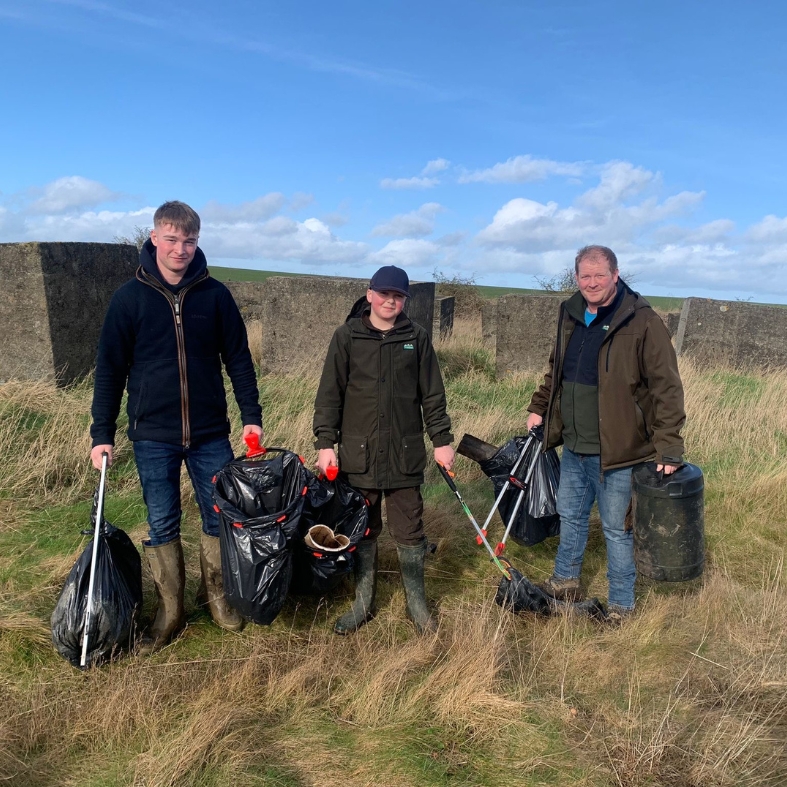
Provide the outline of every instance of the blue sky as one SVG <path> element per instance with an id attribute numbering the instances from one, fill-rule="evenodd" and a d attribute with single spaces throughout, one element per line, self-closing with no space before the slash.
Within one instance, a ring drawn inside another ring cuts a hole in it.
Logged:
<path id="1" fill-rule="evenodd" d="M 47 240 L 105 241 L 151 223 L 152 211 L 166 199 L 183 199 L 204 218 L 200 244 L 213 264 L 365 277 L 381 264 L 401 264 L 413 278 L 429 279 L 435 267 L 447 275 L 474 275 L 481 284 L 529 286 L 572 265 L 575 250 L 586 243 L 609 244 L 643 293 L 787 301 L 787 159 L 784 148 L 787 7 L 777 2 L 462 2 L 228 2 L 120 0 L 0 0 L 0 98 L 5 111 L 0 130 L 0 241 Z"/>

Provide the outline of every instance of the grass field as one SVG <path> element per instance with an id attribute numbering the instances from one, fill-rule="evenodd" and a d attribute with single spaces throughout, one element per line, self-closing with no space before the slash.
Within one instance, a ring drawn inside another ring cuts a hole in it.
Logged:
<path id="1" fill-rule="evenodd" d="M 151 658 L 128 656 L 82 675 L 58 657 L 49 640 L 49 617 L 63 581 L 83 546 L 96 473 L 87 466 L 90 383 L 61 391 L 46 383 L 6 383 L 0 387 L 0 512 L 0 782 L 11 785 L 269 786 L 354 785 L 584 785 L 588 787 L 729 787 L 784 784 L 787 780 L 787 601 L 784 554 L 787 494 L 787 374 L 756 375 L 682 365 L 689 417 L 685 433 L 690 459 L 705 470 L 708 564 L 702 580 L 674 585 L 638 581 L 638 614 L 619 629 L 580 619 L 515 616 L 493 605 L 497 577 L 454 499 L 431 469 L 425 486 L 427 531 L 438 548 L 427 564 L 427 591 L 441 622 L 436 637 L 418 638 L 406 618 L 394 547 L 387 535 L 382 538 L 379 615 L 352 638 L 335 637 L 330 624 L 352 596 L 349 583 L 329 599 L 292 598 L 270 628 L 249 625 L 241 634 L 222 633 L 194 603 L 198 577 L 198 515 L 192 500 L 185 505 L 188 628 L 180 639 Z M 458 325 L 457 336 L 439 346 L 457 438 L 467 432 L 496 443 L 521 430 L 535 378 L 524 375 L 494 381 L 493 360 L 477 338 L 478 325 Z M 315 457 L 310 438 L 314 369 L 294 376 L 261 378 L 268 441 Z M 110 483 L 106 517 L 139 541 L 145 534 L 145 516 L 128 442 L 121 437 Z M 511 562 L 538 582 L 550 573 L 556 546 L 553 539 L 533 548 L 509 547 Z M 477 516 L 491 504 L 491 486 L 475 465 L 460 457 L 457 480 Z M 594 520 L 583 576 L 589 593 L 605 597 L 605 553 L 598 525 Z M 145 618 L 149 616 L 152 592 L 147 574 Z"/>

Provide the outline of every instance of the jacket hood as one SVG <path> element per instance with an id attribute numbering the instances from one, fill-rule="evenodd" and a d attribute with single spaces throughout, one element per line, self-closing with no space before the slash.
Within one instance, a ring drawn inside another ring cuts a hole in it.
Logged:
<path id="1" fill-rule="evenodd" d="M 197 248 L 194 258 L 187 269 L 183 279 L 176 285 L 172 285 L 165 281 L 160 272 L 156 260 L 156 248 L 149 237 L 145 242 L 140 252 L 140 265 L 145 272 L 154 277 L 167 288 L 174 291 L 178 291 L 203 275 L 207 268 L 207 260 L 201 249 Z"/>

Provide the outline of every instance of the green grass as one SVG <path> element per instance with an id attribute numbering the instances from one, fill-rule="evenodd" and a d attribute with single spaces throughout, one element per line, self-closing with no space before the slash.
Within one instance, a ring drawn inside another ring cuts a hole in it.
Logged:
<path id="1" fill-rule="evenodd" d="M 192 499 L 185 502 L 188 629 L 172 646 L 148 658 L 127 657 L 83 675 L 56 655 L 49 641 L 49 615 L 71 564 L 85 544 L 95 475 L 62 474 L 63 488 L 42 499 L 34 476 L 19 487 L 7 473 L 0 490 L 5 515 L 0 522 L 0 777 L 11 785 L 273 786 L 390 784 L 441 787 L 445 785 L 631 787 L 728 787 L 783 784 L 787 774 L 787 722 L 783 524 L 787 516 L 784 454 L 787 431 L 787 377 L 684 368 L 688 414 L 686 436 L 691 459 L 705 469 L 708 567 L 703 579 L 676 585 L 638 581 L 638 616 L 618 630 L 584 620 L 510 615 L 492 602 L 499 577 L 454 496 L 430 462 L 424 487 L 427 533 L 438 549 L 426 562 L 427 593 L 439 610 L 442 628 L 436 640 L 421 640 L 406 618 L 394 544 L 386 532 L 381 539 L 378 617 L 351 638 L 332 635 L 331 624 L 353 595 L 348 581 L 331 598 L 290 598 L 272 627 L 249 626 L 239 634 L 222 633 L 194 603 L 198 580 L 199 516 Z M 490 358 L 476 343 L 439 348 L 457 440 L 466 432 L 498 444 L 524 428 L 526 405 L 538 381 L 527 374 L 494 381 Z M 74 430 L 61 417 L 50 444 L 58 463 L 69 463 L 90 403 L 79 389 L 41 395 L 41 410 L 0 386 L 1 429 L 21 430 L 31 442 L 48 429 L 53 411 L 70 413 Z M 316 379 L 262 378 L 267 432 L 314 460 L 308 432 Z M 139 540 L 144 533 L 144 510 L 128 446 L 110 477 L 107 518 Z M 492 502 L 491 485 L 475 464 L 461 457 L 456 466 L 459 489 L 480 522 Z M 529 549 L 510 542 L 505 555 L 526 575 L 537 582 L 549 575 L 555 558 L 555 538 Z M 606 596 L 606 557 L 597 515 L 593 515 L 583 574 L 588 594 Z M 23 446 L 11 440 L 6 462 L 17 467 Z M 152 614 L 152 589 L 145 576 L 145 618 Z M 498 517 L 489 530 L 494 544 L 503 532 Z"/>

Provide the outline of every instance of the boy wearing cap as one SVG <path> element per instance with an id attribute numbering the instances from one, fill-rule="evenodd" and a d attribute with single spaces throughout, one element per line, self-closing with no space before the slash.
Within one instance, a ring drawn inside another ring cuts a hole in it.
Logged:
<path id="1" fill-rule="evenodd" d="M 355 303 L 345 323 L 335 331 L 330 344 L 316 398 L 313 427 L 320 471 L 338 465 L 350 484 L 361 491 L 369 502 L 370 532 L 355 550 L 356 597 L 350 610 L 337 620 L 333 629 L 339 634 L 352 633 L 373 617 L 377 577 L 377 540 L 382 530 L 381 505 L 385 496 L 389 529 L 396 543 L 409 615 L 419 632 L 433 632 L 437 627 L 426 605 L 424 586 L 424 562 L 427 545 L 422 522 L 423 502 L 420 490 L 427 458 L 423 437 L 424 426 L 434 446 L 434 458 L 450 470 L 454 459 L 445 391 L 436 355 L 427 332 L 409 319 L 402 309 L 410 292 L 407 272 L 395 266 L 384 266 L 373 275 L 366 295 Z M 338 443 L 338 457 L 333 447 Z"/>

